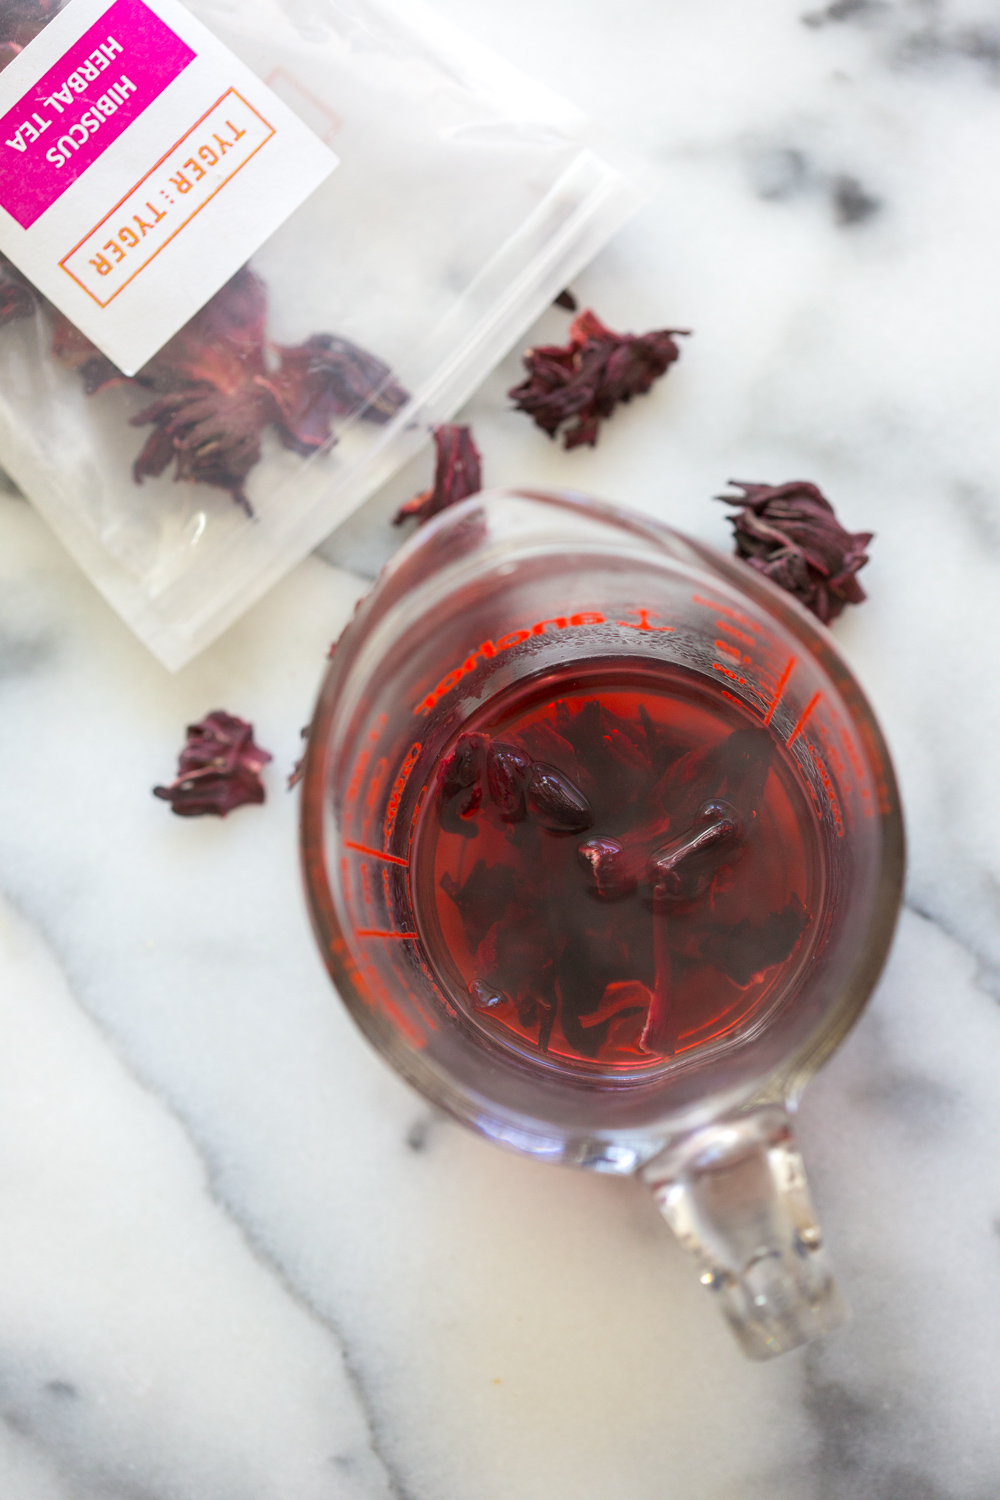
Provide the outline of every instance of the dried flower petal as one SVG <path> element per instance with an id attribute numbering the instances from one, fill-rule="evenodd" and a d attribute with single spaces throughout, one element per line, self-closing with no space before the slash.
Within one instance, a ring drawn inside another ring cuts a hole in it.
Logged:
<path id="1" fill-rule="evenodd" d="M 10 64 L 30 41 L 34 39 L 62 7 L 64 0 L 5 0 L 0 17 L 0 71 Z"/>
<path id="2" fill-rule="evenodd" d="M 52 355 L 64 366 L 79 373 L 87 395 L 92 395 L 107 387 L 127 383 L 128 379 L 69 319 L 55 309 L 49 308 L 52 321 Z"/>
<path id="3" fill-rule="evenodd" d="M 134 463 L 133 472 L 137 484 L 148 476 L 160 476 L 172 459 L 175 463 L 174 480 L 203 483 L 227 490 L 248 515 L 254 514 L 243 487 L 247 476 L 261 456 L 261 432 L 274 413 L 271 394 L 249 381 L 229 393 L 209 386 L 196 386 L 162 397 L 130 419 L 133 426 L 155 423 L 155 428 Z"/>
<path id="4" fill-rule="evenodd" d="M 133 426 L 155 426 L 132 467 L 136 483 L 162 474 L 173 460 L 175 481 L 203 483 L 228 491 L 249 516 L 253 513 L 244 487 L 247 476 L 260 459 L 263 430 L 272 424 L 284 445 L 306 456 L 332 441 L 331 418 L 353 414 L 384 423 L 410 399 L 384 363 L 347 340 L 321 333 L 294 347 L 275 346 L 281 362 L 276 370 L 269 369 L 266 333 L 267 299 L 264 283 L 245 265 L 134 377 L 135 383 L 157 393 L 158 398 L 131 419 Z M 68 320 L 54 310 L 53 355 L 64 365 L 81 373 L 87 394 L 128 379 Z M 3 283 L 0 279 L 0 326 L 3 321 Z"/>
<path id="5" fill-rule="evenodd" d="M 593 824 L 593 813 L 587 799 L 568 777 L 555 767 L 544 762 L 534 762 L 527 787 L 527 802 L 543 828 L 556 832 L 581 832 Z"/>
<path id="6" fill-rule="evenodd" d="M 0 327 L 32 315 L 36 306 L 36 299 L 30 286 L 17 269 L 6 257 L 0 254 Z"/>
<path id="7" fill-rule="evenodd" d="M 718 496 L 721 502 L 741 508 L 728 518 L 733 524 L 736 554 L 783 589 L 793 594 L 825 624 L 837 618 L 847 603 L 861 603 L 866 596 L 855 576 L 868 559 L 865 549 L 872 539 L 873 533 L 849 533 L 839 524 L 833 509 L 816 485 L 805 481 L 792 481 L 779 486 L 729 481 L 744 493 L 740 496 Z"/>
<path id="8" fill-rule="evenodd" d="M 264 283 L 245 265 L 184 325 L 139 372 L 136 378 L 140 383 L 162 393 L 172 392 L 193 384 L 206 384 L 231 392 L 241 383 L 265 374 L 265 331 L 267 300 Z"/>
<path id="9" fill-rule="evenodd" d="M 409 401 L 409 394 L 394 378 L 388 365 L 350 341 L 330 334 L 315 334 L 298 346 L 276 346 L 281 361 L 279 370 L 266 380 L 279 405 L 282 420 L 279 431 L 286 446 L 307 455 L 331 441 L 331 418 L 355 416 L 384 425 Z"/>
<path id="10" fill-rule="evenodd" d="M 173 458 L 175 481 L 203 483 L 226 490 L 249 515 L 253 513 L 243 484 L 260 457 L 263 428 L 280 417 L 276 401 L 265 380 L 265 349 L 266 293 L 261 280 L 245 266 L 137 373 L 136 381 L 161 393 L 160 398 L 131 418 L 131 426 L 153 423 L 155 427 L 132 468 L 136 482 L 162 474 Z"/>
<path id="11" fill-rule="evenodd" d="M 397 525 L 412 516 L 423 522 L 444 509 L 461 501 L 482 489 L 481 458 L 472 436 L 470 427 L 456 424 L 443 424 L 434 429 L 434 440 L 436 448 L 436 464 L 433 486 L 401 506 L 393 521 Z"/>
<path id="12" fill-rule="evenodd" d="M 154 795 L 170 802 L 175 815 L 189 817 L 211 814 L 223 817 L 241 804 L 265 802 L 265 792 L 259 773 L 272 756 L 253 742 L 253 725 L 221 710 L 210 712 L 201 722 L 187 727 L 188 742 L 179 757 L 177 778 L 169 786 L 153 788 Z"/>
<path id="13" fill-rule="evenodd" d="M 531 760 L 518 748 L 499 741 L 491 741 L 487 754 L 487 783 L 491 799 L 498 809 L 501 818 L 507 822 L 521 822 L 526 816 L 525 786 L 531 773 Z"/>
<path id="14" fill-rule="evenodd" d="M 443 826 L 470 838 L 475 836 L 476 828 L 472 822 L 482 803 L 485 742 L 481 734 L 463 734 L 459 738 L 451 755 L 443 762 L 439 775 L 438 798 L 439 817 Z"/>
<path id="15" fill-rule="evenodd" d="M 578 304 L 575 296 L 567 287 L 555 297 L 553 305 L 571 312 L 576 312 L 578 308 Z"/>
<path id="16" fill-rule="evenodd" d="M 616 406 L 646 392 L 681 354 L 675 338 L 687 330 L 663 329 L 642 335 L 618 334 L 604 326 L 592 311 L 584 310 L 572 322 L 567 346 L 541 346 L 527 351 L 523 358 L 529 377 L 507 393 L 518 409 L 526 412 L 552 438 L 565 423 L 573 423 L 562 432 L 565 449 L 583 444 L 596 445 L 600 421 L 611 416 Z"/>

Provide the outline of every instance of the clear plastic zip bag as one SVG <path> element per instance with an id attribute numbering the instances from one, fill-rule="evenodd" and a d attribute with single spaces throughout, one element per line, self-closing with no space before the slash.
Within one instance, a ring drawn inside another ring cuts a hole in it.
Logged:
<path id="1" fill-rule="evenodd" d="M 186 0 L 186 7 L 339 156 L 339 165 L 216 296 L 134 378 L 126 378 L 9 265 L 0 272 L 0 461 L 52 525 L 91 578 L 144 642 L 169 668 L 178 668 L 210 642 L 391 475 L 462 403 L 522 332 L 638 206 L 644 195 L 632 178 L 590 147 L 582 114 L 455 30 L 416 0 Z M 0 14 L 0 64 L 7 62 L 59 8 L 58 0 L 7 0 Z"/>

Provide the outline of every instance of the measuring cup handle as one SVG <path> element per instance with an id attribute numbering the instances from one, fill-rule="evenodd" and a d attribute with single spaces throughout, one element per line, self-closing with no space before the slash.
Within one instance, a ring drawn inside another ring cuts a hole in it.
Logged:
<path id="1" fill-rule="evenodd" d="M 702 1267 L 701 1282 L 713 1291 L 744 1352 L 753 1359 L 768 1359 L 832 1331 L 849 1317 L 833 1280 L 812 1205 L 802 1160 L 786 1109 L 771 1105 L 705 1126 L 664 1150 L 641 1171 L 666 1221 Z"/>

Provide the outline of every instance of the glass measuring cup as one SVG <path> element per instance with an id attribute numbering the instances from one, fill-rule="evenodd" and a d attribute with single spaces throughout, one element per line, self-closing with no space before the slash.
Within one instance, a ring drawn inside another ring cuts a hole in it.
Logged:
<path id="1" fill-rule="evenodd" d="M 896 919 L 903 875 L 903 829 L 892 765 L 868 704 L 828 633 L 792 600 L 746 567 L 643 517 L 573 495 L 493 491 L 449 510 L 414 536 L 383 573 L 336 647 L 310 730 L 303 781 L 302 841 L 306 889 L 318 942 L 345 1003 L 374 1046 L 430 1100 L 494 1141 L 549 1161 L 642 1177 L 750 1356 L 765 1359 L 830 1330 L 843 1319 L 790 1124 L 802 1088 L 855 1022 L 883 964 Z M 463 898 L 451 874 L 455 840 L 486 851 L 478 878 L 489 902 L 508 854 L 538 896 L 506 923 L 506 954 L 520 930 L 552 934 L 552 951 L 528 948 L 553 979 L 542 1001 L 523 998 L 532 973 L 507 966 L 476 971 L 477 956 L 448 914 Z M 607 735 L 585 756 L 578 731 L 601 694 L 627 729 L 631 703 L 653 737 L 694 724 L 701 740 L 666 755 L 663 775 L 633 797 L 632 827 L 614 823 L 591 773 Z M 637 970 L 581 999 L 567 975 L 585 990 L 628 922 L 646 956 Z M 606 846 L 640 853 L 625 883 L 600 885 Z M 536 719 L 557 713 L 563 734 L 539 742 Z M 767 921 L 786 932 L 778 950 L 758 946 Z M 746 769 L 766 744 L 772 756 L 755 780 Z M 501 760 L 515 780 L 497 790 Z M 587 805 L 569 814 L 559 796 Z"/>

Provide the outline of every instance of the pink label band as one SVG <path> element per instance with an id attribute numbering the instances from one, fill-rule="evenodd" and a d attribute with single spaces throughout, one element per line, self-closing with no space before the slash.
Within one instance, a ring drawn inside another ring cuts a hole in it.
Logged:
<path id="1" fill-rule="evenodd" d="M 140 0 L 115 0 L 114 4 L 0 120 L 0 205 L 27 230 L 166 88 L 197 55 Z"/>

